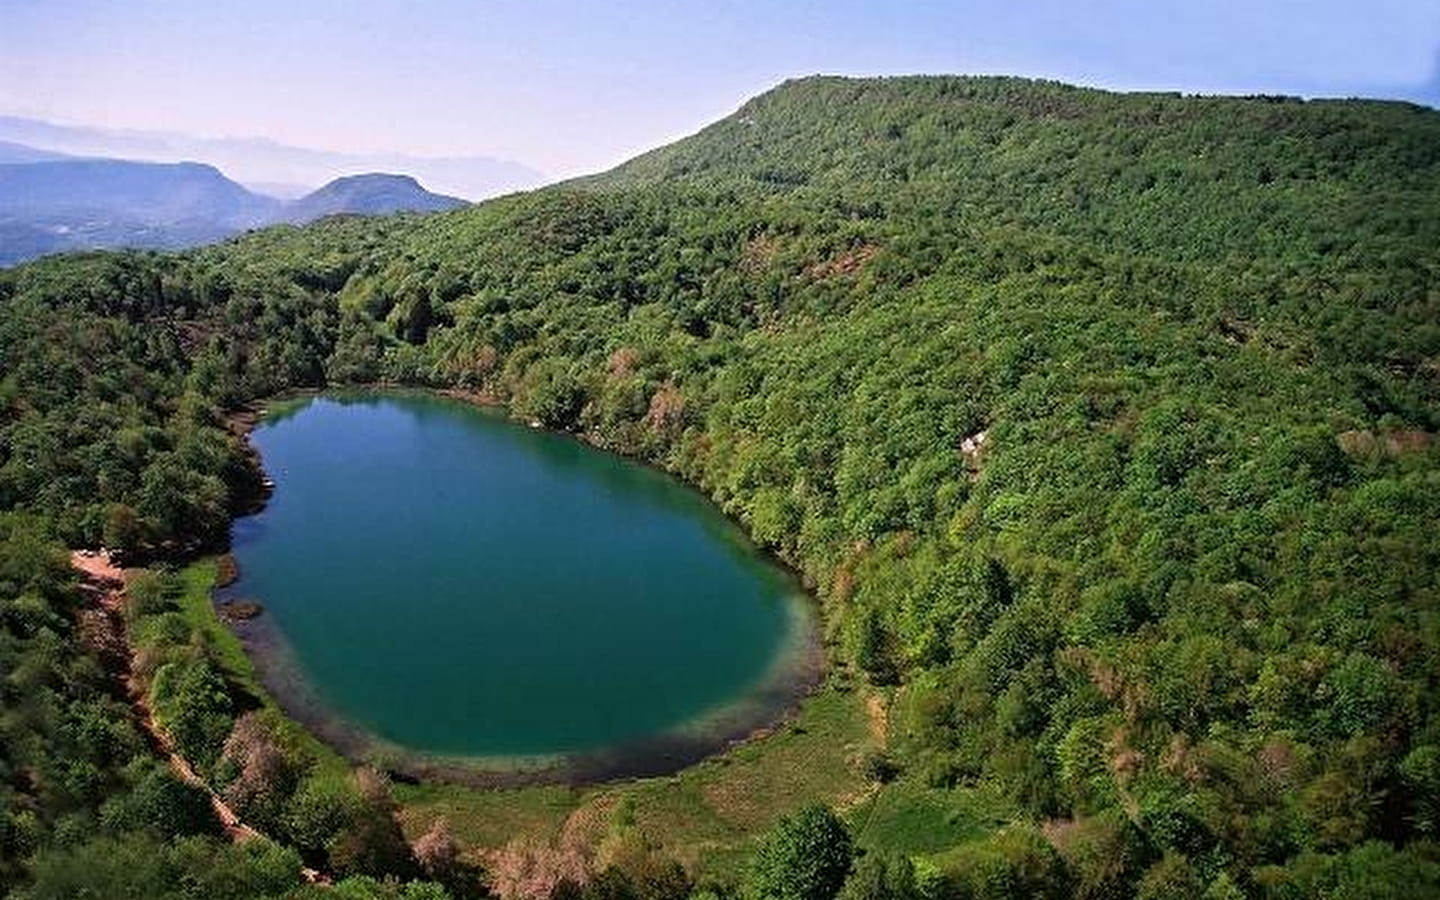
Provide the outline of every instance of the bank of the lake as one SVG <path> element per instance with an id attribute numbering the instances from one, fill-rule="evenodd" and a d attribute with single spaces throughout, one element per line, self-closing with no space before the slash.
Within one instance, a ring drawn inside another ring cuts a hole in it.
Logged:
<path id="1" fill-rule="evenodd" d="M 953 809 L 929 809 L 919 821 L 906 810 L 903 785 L 878 786 L 864 777 L 864 760 L 885 748 L 885 736 L 877 721 L 889 701 L 884 693 L 840 671 L 832 673 L 787 720 L 756 739 L 742 741 L 670 775 L 586 784 L 514 784 L 484 787 L 462 782 L 397 780 L 393 785 L 402 825 L 413 840 L 443 817 L 472 860 L 488 865 L 518 845 L 540 856 L 562 850 L 593 857 L 614 828 L 622 824 L 641 829 L 700 878 L 735 878 L 754 837 L 792 809 L 816 802 L 855 812 L 863 836 L 882 842 L 916 829 L 969 827 L 977 805 L 983 812 L 994 800 L 958 795 Z M 180 612 L 204 637 L 233 691 L 256 701 L 287 745 L 298 748 L 325 773 L 343 776 L 348 762 L 283 711 L 263 683 L 252 659 L 212 601 L 219 566 L 208 556 L 186 565 L 177 573 L 184 587 L 177 599 Z"/>
<path id="2" fill-rule="evenodd" d="M 810 603 L 794 578 L 758 551 L 706 499 L 667 475 L 566 438 L 519 426 L 462 401 L 420 392 L 365 391 L 279 400 L 248 434 L 278 490 L 260 515 L 236 521 L 234 550 L 242 565 L 242 579 L 220 596 L 260 600 L 265 614 L 237 624 L 264 683 L 287 713 L 353 759 L 374 761 L 413 777 L 495 785 L 535 781 L 595 781 L 676 771 L 792 716 L 821 675 L 822 663 Z"/>

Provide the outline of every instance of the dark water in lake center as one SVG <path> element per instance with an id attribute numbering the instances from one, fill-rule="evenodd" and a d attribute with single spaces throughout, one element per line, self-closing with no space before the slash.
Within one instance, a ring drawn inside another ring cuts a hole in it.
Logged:
<path id="1" fill-rule="evenodd" d="M 562 437 L 520 427 L 456 400 L 421 395 L 377 394 L 318 398 L 277 405 L 251 435 L 277 488 L 264 512 L 236 523 L 234 550 L 243 576 L 235 592 L 258 599 L 311 690 L 334 714 L 392 743 L 427 753 L 464 756 L 553 754 L 592 750 L 634 741 L 704 716 L 755 689 L 794 643 L 796 584 L 756 551 L 709 503 L 670 477 Z"/>

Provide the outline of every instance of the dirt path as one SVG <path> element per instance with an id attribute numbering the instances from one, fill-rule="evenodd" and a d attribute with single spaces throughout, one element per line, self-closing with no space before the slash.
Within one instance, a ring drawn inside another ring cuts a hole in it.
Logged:
<path id="1" fill-rule="evenodd" d="M 124 595 L 130 572 L 116 565 L 104 552 L 76 551 L 71 554 L 71 565 L 85 576 L 86 588 L 97 598 L 99 610 L 107 620 L 111 634 L 107 636 L 107 643 L 123 648 L 121 668 L 116 673 L 121 678 L 143 728 L 151 743 L 181 780 L 205 791 L 211 806 L 229 838 L 236 843 L 265 836 L 244 822 L 235 812 L 195 771 L 188 761 L 176 750 L 168 736 L 159 725 L 130 669 L 130 651 L 124 636 Z M 316 869 L 304 868 L 301 875 L 310 883 L 323 883 L 323 876 Z"/>
<path id="2" fill-rule="evenodd" d="M 872 691 L 866 695 L 865 702 L 868 726 L 872 737 L 880 750 L 884 749 L 888 743 L 889 721 L 888 712 L 884 698 L 877 692 Z"/>

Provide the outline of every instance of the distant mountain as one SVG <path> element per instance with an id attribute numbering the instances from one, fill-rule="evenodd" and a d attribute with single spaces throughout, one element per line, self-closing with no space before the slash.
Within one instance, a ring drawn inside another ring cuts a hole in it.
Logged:
<path id="1" fill-rule="evenodd" d="M 485 156 L 427 157 L 398 154 L 357 154 L 293 147 L 262 139 L 202 138 L 178 133 L 119 130 L 57 124 L 41 120 L 0 115 L 0 139 L 81 156 L 138 159 L 169 163 L 201 158 L 217 166 L 241 182 L 318 186 L 338 176 L 384 171 L 409 173 L 437 190 L 475 200 L 538 186 L 548 180 L 543 173 L 517 162 Z"/>
<path id="2" fill-rule="evenodd" d="M 68 158 L 67 154 L 57 152 L 6 141 L 0 141 L 0 164 L 17 163 L 28 163 L 59 160 Z"/>
<path id="3" fill-rule="evenodd" d="M 64 159 L 0 164 L 0 266 L 55 252 L 112 247 L 178 248 L 220 240 L 250 228 L 285 222 L 300 224 L 333 214 L 382 215 L 394 213 L 439 211 L 466 205 L 466 201 L 426 191 L 412 176 L 376 173 L 344 177 L 289 203 L 247 189 L 209 165 L 197 163 L 150 163 L 108 159 Z"/>
<path id="4" fill-rule="evenodd" d="M 412 176 L 380 173 L 341 177 L 317 190 L 285 206 L 279 217 L 285 222 L 302 223 L 335 214 L 384 215 L 400 212 L 431 212 L 452 209 L 467 205 L 464 200 L 427 191 Z"/>
<path id="5" fill-rule="evenodd" d="M 204 221 L 239 229 L 262 223 L 272 217 L 279 205 L 274 199 L 252 193 L 208 164 L 192 163 L 165 164 L 103 159 L 81 159 L 0 165 L 0 211 L 14 215 L 97 215 L 157 224 Z"/>
<path id="6" fill-rule="evenodd" d="M 216 240 L 272 220 L 282 206 L 279 200 L 252 193 L 211 166 L 197 163 L 164 164 L 105 159 L 61 159 L 0 165 L 0 266 L 58 251 L 119 246 L 157 248 L 177 248 Z"/>

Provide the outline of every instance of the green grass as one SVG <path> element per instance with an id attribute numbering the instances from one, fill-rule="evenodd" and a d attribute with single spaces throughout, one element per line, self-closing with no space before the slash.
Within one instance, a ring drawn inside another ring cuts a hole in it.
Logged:
<path id="1" fill-rule="evenodd" d="M 888 784 L 854 812 L 852 820 L 857 843 L 867 849 L 917 856 L 936 853 L 988 834 L 1014 817 L 1015 811 L 1007 800 L 986 787 L 945 789 L 929 788 L 914 777 Z"/>
<path id="2" fill-rule="evenodd" d="M 216 558 L 209 557 L 182 568 L 176 573 L 183 590 L 178 598 L 179 610 L 193 631 L 200 634 L 211 651 L 212 659 L 220 667 L 229 682 L 259 698 L 264 698 L 265 694 L 253 665 L 240 640 L 217 616 L 212 598 L 218 567 Z"/>
<path id="3" fill-rule="evenodd" d="M 871 789 L 859 772 L 858 761 L 876 742 L 866 711 L 864 692 L 823 687 L 804 706 L 794 723 L 671 776 L 577 788 L 551 786 L 487 792 L 450 785 L 396 786 L 407 833 L 423 832 L 436 817 L 445 817 L 462 843 L 482 848 L 498 848 L 517 835 L 555 845 L 563 841 L 590 851 L 618 826 L 634 827 L 701 877 L 727 878 L 733 876 L 755 838 L 783 815 L 807 803 L 820 802 L 848 811 L 864 801 Z"/>
<path id="4" fill-rule="evenodd" d="M 238 691 L 255 699 L 283 743 L 300 750 L 312 759 L 323 772 L 344 773 L 351 767 L 346 760 L 285 714 L 262 684 L 253 663 L 240 639 L 218 616 L 212 596 L 217 579 L 218 561 L 213 557 L 207 557 L 183 567 L 176 573 L 182 587 L 177 603 L 180 613 L 192 630 L 200 635 L 209 649 L 212 660 L 221 670 L 228 683 Z"/>

